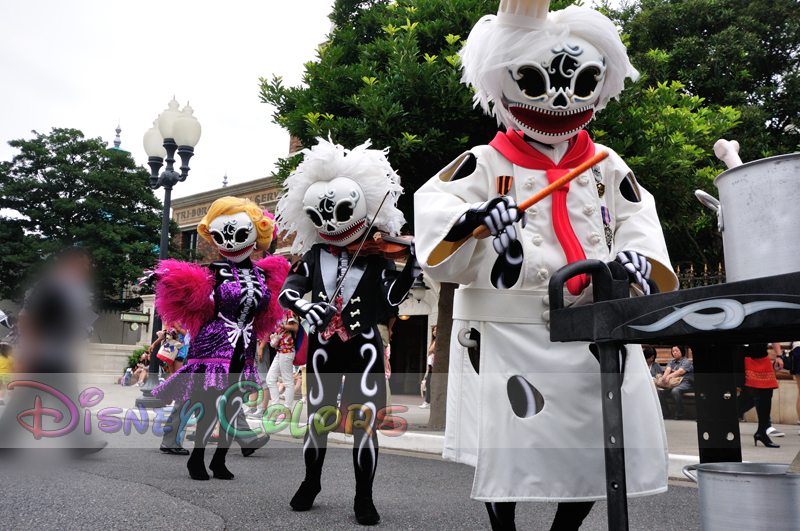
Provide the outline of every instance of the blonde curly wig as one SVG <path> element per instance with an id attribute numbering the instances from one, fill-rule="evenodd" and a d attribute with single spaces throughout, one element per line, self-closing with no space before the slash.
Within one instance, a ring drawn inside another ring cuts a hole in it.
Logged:
<path id="1" fill-rule="evenodd" d="M 216 218 L 221 215 L 233 215 L 241 212 L 245 212 L 254 224 L 257 232 L 256 248 L 260 250 L 265 250 L 269 248 L 273 240 L 274 230 L 274 221 L 264 214 L 261 208 L 255 203 L 248 199 L 226 196 L 215 201 L 209 209 L 206 215 L 199 224 L 197 230 L 200 236 L 213 244 L 213 240 L 209 231 L 209 224 Z"/>

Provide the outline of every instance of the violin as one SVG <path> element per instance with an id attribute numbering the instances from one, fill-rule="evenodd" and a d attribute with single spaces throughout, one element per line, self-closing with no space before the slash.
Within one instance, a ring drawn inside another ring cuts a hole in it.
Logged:
<path id="1" fill-rule="evenodd" d="M 382 234 L 380 231 L 376 231 L 371 238 L 365 241 L 360 251 L 358 250 L 359 242 L 354 243 L 346 247 L 350 253 L 354 253 L 358 252 L 358 256 L 378 255 L 384 258 L 395 260 L 406 257 L 410 254 L 410 247 L 414 236 L 404 236 L 394 237 Z"/>

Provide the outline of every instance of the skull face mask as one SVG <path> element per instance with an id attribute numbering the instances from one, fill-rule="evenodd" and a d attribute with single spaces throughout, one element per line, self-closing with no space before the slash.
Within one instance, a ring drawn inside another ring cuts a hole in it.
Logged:
<path id="1" fill-rule="evenodd" d="M 255 226 L 247 213 L 241 212 L 231 215 L 221 215 L 212 220 L 208 228 L 215 245 L 222 256 L 235 263 L 239 263 L 248 258 L 255 248 L 258 235 Z"/>
<path id="2" fill-rule="evenodd" d="M 306 192 L 303 199 L 303 210 L 317 228 L 319 234 L 325 241 L 337 246 L 345 246 L 356 241 L 365 232 L 367 225 L 367 208 L 365 195 L 361 187 L 352 179 L 345 177 L 338 177 L 330 181 L 320 181 L 311 185 Z"/>
<path id="3" fill-rule="evenodd" d="M 543 50 L 533 56 L 529 62 L 510 66 L 503 82 L 503 104 L 508 110 L 518 128 L 529 137 L 546 144 L 555 144 L 569 139 L 583 129 L 593 116 L 596 102 L 603 85 L 606 70 L 605 59 L 595 47 L 583 39 L 576 37 L 571 37 L 559 46 L 549 50 Z"/>

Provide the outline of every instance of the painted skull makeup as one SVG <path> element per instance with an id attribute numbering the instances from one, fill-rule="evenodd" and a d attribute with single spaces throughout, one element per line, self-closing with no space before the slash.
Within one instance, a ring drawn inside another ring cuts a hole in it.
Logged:
<path id="1" fill-rule="evenodd" d="M 528 136 L 542 143 L 553 144 L 567 140 L 579 132 L 592 119 L 597 101 L 603 85 L 606 70 L 605 59 L 593 45 L 579 37 L 570 37 L 567 41 L 556 47 L 538 52 L 527 62 L 510 66 L 503 82 L 503 104 L 508 110 L 518 128 Z"/>
<path id="2" fill-rule="evenodd" d="M 358 183 L 347 177 L 338 177 L 330 181 L 319 181 L 312 184 L 305 193 L 303 200 L 303 209 L 305 213 L 316 227 L 320 236 L 328 243 L 338 246 L 346 246 L 356 241 L 365 232 L 367 225 L 367 207 L 365 193 Z"/>
<path id="3" fill-rule="evenodd" d="M 257 234 L 256 228 L 247 213 L 242 212 L 232 215 L 221 215 L 215 218 L 209 225 L 209 231 L 216 246 L 222 256 L 235 263 L 241 262 L 251 255 L 256 246 Z"/>

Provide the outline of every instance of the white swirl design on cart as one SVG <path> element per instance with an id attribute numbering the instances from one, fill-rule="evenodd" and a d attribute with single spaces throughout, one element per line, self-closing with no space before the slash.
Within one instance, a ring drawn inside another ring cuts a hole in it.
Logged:
<path id="1" fill-rule="evenodd" d="M 641 326 L 628 325 L 632 328 L 644 332 L 657 332 L 665 329 L 681 320 L 696 329 L 705 331 L 720 330 L 729 330 L 739 327 L 747 316 L 767 309 L 791 309 L 800 310 L 800 304 L 775 301 L 760 301 L 743 304 L 733 299 L 719 299 L 699 302 L 677 309 L 673 313 L 651 325 Z M 717 309 L 722 311 L 714 313 L 699 313 L 703 310 Z"/>

